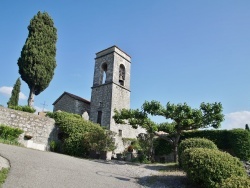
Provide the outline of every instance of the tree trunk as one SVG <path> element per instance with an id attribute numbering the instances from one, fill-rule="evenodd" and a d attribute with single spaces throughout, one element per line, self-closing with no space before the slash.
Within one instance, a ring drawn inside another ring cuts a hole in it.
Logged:
<path id="1" fill-rule="evenodd" d="M 174 161 L 177 163 L 179 159 L 178 152 L 178 145 L 180 137 L 181 132 L 179 131 L 177 131 L 177 133 L 174 143 Z"/>
<path id="2" fill-rule="evenodd" d="M 34 96 L 35 96 L 34 92 L 34 88 L 32 88 L 31 87 L 29 96 L 28 101 L 28 106 L 33 107 L 34 103 Z"/>
<path id="3" fill-rule="evenodd" d="M 154 159 L 154 144 L 153 146 L 154 141 L 153 143 L 154 135 L 153 133 L 150 133 L 150 141 L 151 139 L 150 148 L 150 154 L 151 158 L 150 156 L 150 161 L 152 162 L 156 161 Z"/>

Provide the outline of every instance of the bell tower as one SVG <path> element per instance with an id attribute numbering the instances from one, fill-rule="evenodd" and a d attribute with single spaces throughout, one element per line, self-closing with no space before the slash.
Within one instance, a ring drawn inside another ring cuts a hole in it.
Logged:
<path id="1" fill-rule="evenodd" d="M 120 134 L 122 130 L 115 123 L 113 119 L 114 111 L 115 109 L 119 110 L 124 108 L 129 109 L 130 107 L 130 75 L 131 57 L 124 52 L 116 46 L 111 47 L 97 53 L 96 54 L 95 63 L 94 76 L 91 97 L 90 120 L 103 126 L 110 130 Z"/>

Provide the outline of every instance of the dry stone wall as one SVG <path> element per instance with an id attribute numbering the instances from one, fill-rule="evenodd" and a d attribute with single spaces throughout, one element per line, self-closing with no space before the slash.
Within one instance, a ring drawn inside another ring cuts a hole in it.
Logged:
<path id="1" fill-rule="evenodd" d="M 4 107 L 0 107 L 0 124 L 3 124 L 11 127 L 18 128 L 22 129 L 24 132 L 19 138 L 19 142 L 25 146 L 29 148 L 31 148 L 41 150 L 48 150 L 49 148 L 49 142 L 52 140 L 57 140 L 57 135 L 58 131 L 55 125 L 55 121 L 54 120 L 50 118 L 29 113 L 10 109 Z"/>

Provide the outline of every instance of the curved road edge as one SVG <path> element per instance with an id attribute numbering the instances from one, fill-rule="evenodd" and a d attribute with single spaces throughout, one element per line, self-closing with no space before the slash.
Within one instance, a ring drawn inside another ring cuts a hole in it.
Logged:
<path id="1" fill-rule="evenodd" d="M 0 170 L 2 170 L 4 168 L 10 168 L 10 164 L 9 160 L 0 155 Z"/>

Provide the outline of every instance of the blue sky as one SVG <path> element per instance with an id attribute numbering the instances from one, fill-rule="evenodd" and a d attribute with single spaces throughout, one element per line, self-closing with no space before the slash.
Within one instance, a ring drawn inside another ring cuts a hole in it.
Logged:
<path id="1" fill-rule="evenodd" d="M 91 88 L 93 81 L 94 63 L 95 53 L 114 45 L 118 46 L 132 57 L 131 76 L 131 108 L 140 108 L 145 100 L 158 100 L 164 105 L 169 101 L 173 103 L 181 103 L 185 102 L 194 108 L 198 108 L 201 102 L 222 102 L 226 119 L 221 128 L 244 128 L 245 124 L 250 122 L 250 5 L 250 1 L 246 0 L 237 1 L 227 0 L 188 0 L 171 1 L 167 0 L 110 0 L 104 1 L 100 0 L 86 1 L 81 0 L 67 1 L 53 1 L 49 0 L 37 1 L 28 0 L 22 1 L 5 0 L 1 2 L 0 11 L 1 22 L 0 41 L 1 66 L 0 71 L 0 104 L 5 106 L 10 96 L 10 91 L 19 75 L 17 61 L 28 34 L 27 27 L 31 18 L 39 11 L 46 11 L 53 19 L 58 32 L 57 53 L 57 66 L 54 77 L 47 89 L 35 98 L 35 107 L 42 109 L 44 101 L 47 105 L 45 109 L 53 111 L 52 103 L 65 91 L 69 92 L 90 100 Z M 26 105 L 29 91 L 26 83 L 22 81 L 21 90 L 23 94 L 20 98 L 19 105 Z M 156 118 L 159 122 L 165 120 L 161 118 Z"/>

